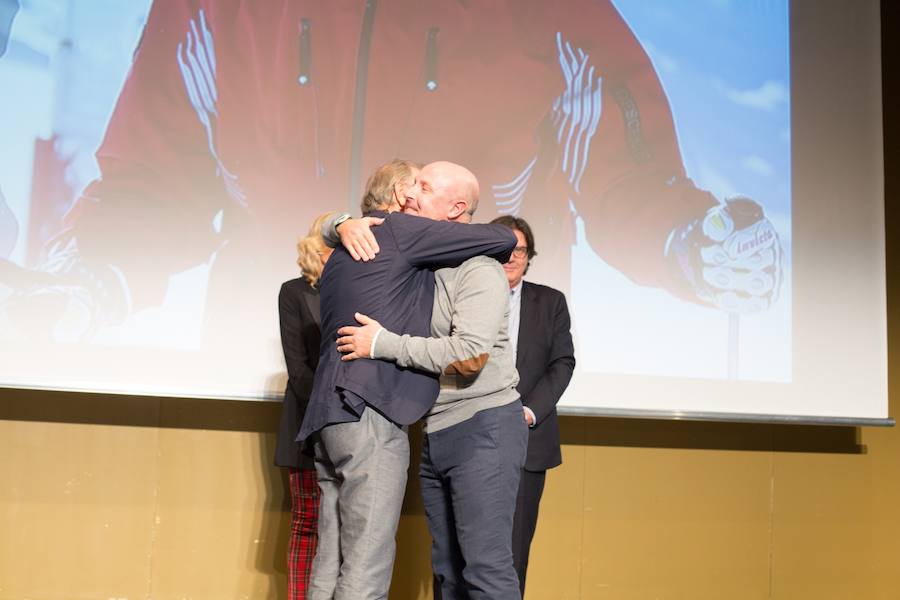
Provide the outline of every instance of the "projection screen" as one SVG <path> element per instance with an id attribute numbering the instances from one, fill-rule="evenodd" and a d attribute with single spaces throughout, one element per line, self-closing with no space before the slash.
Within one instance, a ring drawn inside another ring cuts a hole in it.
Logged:
<path id="1" fill-rule="evenodd" d="M 281 398 L 286 377 L 278 333 L 277 296 L 281 282 L 299 276 L 295 244 L 316 216 L 330 210 L 358 212 L 362 186 L 375 167 L 393 158 L 454 161 L 472 168 L 482 185 L 476 223 L 509 213 L 527 219 L 535 231 L 537 254 L 525 279 L 562 289 L 568 297 L 578 364 L 560 410 L 568 413 L 888 423 L 879 6 L 877 1 L 697 0 L 447 1 L 149 0 L 0 0 L 0 382 L 2 386 L 254 400 Z"/>

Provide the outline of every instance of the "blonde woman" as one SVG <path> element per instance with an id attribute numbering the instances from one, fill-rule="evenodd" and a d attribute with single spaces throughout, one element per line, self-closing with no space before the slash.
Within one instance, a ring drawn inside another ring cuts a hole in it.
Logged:
<path id="1" fill-rule="evenodd" d="M 317 545 L 319 494 L 313 458 L 303 453 L 301 444 L 294 441 L 308 403 L 319 356 L 319 348 L 321 339 L 318 282 L 325 264 L 332 250 L 325 245 L 320 234 L 323 221 L 333 217 L 335 213 L 327 213 L 320 216 L 312 223 L 308 235 L 299 241 L 297 261 L 303 276 L 283 283 L 279 295 L 279 310 L 281 339 L 288 375 L 275 454 L 275 465 L 288 468 L 292 505 L 291 532 L 288 550 L 288 600 L 305 600 L 313 558 Z"/>

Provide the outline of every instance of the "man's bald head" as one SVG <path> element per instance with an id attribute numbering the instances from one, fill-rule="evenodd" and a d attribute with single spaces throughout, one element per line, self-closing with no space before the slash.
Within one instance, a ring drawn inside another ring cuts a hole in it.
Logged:
<path id="1" fill-rule="evenodd" d="M 477 207 L 479 195 L 479 185 L 476 177 L 471 171 L 460 165 L 445 161 L 437 161 L 424 166 L 418 175 L 417 184 L 408 191 L 405 212 L 438 220 L 447 220 L 469 222 Z"/>

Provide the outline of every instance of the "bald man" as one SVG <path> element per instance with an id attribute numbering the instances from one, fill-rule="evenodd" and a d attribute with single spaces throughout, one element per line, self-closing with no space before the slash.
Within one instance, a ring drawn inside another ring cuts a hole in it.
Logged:
<path id="1" fill-rule="evenodd" d="M 433 541 L 432 562 L 435 578 L 435 596 L 448 600 L 519 600 L 520 596 L 511 543 L 516 494 L 526 452 L 528 432 L 517 388 L 518 379 L 508 332 L 508 283 L 502 267 L 496 260 L 479 255 L 456 267 L 437 270 L 430 337 L 396 334 L 364 314 L 358 317 L 363 327 L 348 326 L 339 329 L 338 349 L 345 353 L 344 359 L 373 358 L 394 363 L 401 367 L 418 369 L 440 374 L 441 389 L 436 402 L 425 416 L 424 439 L 419 475 L 424 504 Z M 468 224 L 477 206 L 479 184 L 470 173 L 459 173 L 458 178 L 449 177 L 459 166 L 436 162 L 421 169 L 417 183 L 406 195 L 405 213 Z M 365 237 L 348 232 L 358 224 L 347 223 L 341 237 L 360 241 Z M 465 184 L 458 194 L 449 195 L 443 190 L 454 181 Z M 365 253 L 365 242 L 356 249 Z"/>

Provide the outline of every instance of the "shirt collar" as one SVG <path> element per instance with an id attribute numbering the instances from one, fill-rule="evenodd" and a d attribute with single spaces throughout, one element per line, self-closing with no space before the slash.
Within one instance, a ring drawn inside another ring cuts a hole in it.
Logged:
<path id="1" fill-rule="evenodd" d="M 517 298 L 521 296 L 521 292 L 523 285 L 524 281 L 520 279 L 520 282 L 514 287 L 510 289 L 510 294 L 511 298 Z"/>

